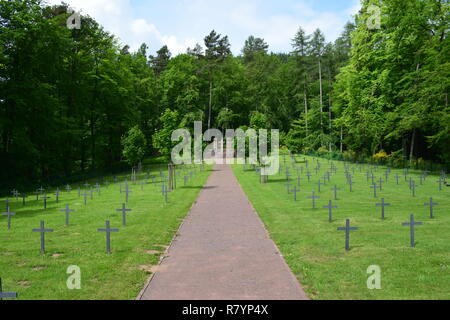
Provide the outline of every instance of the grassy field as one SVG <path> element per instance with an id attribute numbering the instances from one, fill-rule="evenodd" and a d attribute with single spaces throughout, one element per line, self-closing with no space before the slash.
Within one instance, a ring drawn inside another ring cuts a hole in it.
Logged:
<path id="1" fill-rule="evenodd" d="M 403 170 L 392 170 L 387 183 L 383 183 L 383 188 L 376 200 L 365 173 L 370 166 L 364 165 L 360 171 L 358 166 L 349 164 L 350 174 L 355 167 L 353 193 L 346 183 L 344 162 L 334 162 L 337 171 L 318 194 L 317 183 L 331 167 L 329 160 L 319 159 L 321 168 L 317 175 L 314 170 L 317 159 L 307 157 L 312 175 L 311 182 L 307 181 L 305 164 L 300 162 L 305 157 L 297 157 L 296 167 L 303 167 L 300 191 L 296 202 L 293 194 L 287 194 L 285 166 L 279 175 L 270 177 L 268 184 L 260 184 L 258 175 L 254 170 L 238 165 L 232 166 L 236 176 L 292 270 L 302 284 L 310 299 L 450 299 L 450 189 L 444 186 L 441 192 L 438 187 L 438 176 L 430 174 L 413 196 L 403 176 Z M 369 276 L 367 268 L 375 264 L 381 268 L 381 290 L 368 290 L 367 283 Z M 410 214 L 414 214 L 416 220 L 424 223 L 416 228 L 416 248 L 410 248 L 410 229 L 401 224 L 409 221 Z M 345 233 L 336 229 L 345 226 L 345 219 L 351 219 L 351 226 L 360 228 L 351 232 L 350 240 L 351 251 L 345 251 Z M 338 201 L 332 202 L 339 207 L 333 211 L 333 223 L 328 222 L 328 209 L 323 209 L 334 196 L 332 189 L 336 185 L 342 190 L 338 192 Z M 439 205 L 434 208 L 435 219 L 430 219 L 428 207 L 423 205 L 431 196 Z M 383 198 L 392 205 L 386 208 L 386 220 L 381 220 L 381 208 L 374 206 Z M 307 198 L 313 190 L 321 198 L 317 200 L 316 209 L 312 209 L 312 200 Z M 372 170 L 377 180 L 383 176 L 387 168 L 379 167 Z M 286 156 L 293 177 L 291 183 L 297 186 L 297 173 Z M 419 172 L 410 171 L 410 176 L 420 185 Z M 396 173 L 401 176 L 398 186 L 395 177 Z"/>
<path id="2" fill-rule="evenodd" d="M 7 216 L 0 216 L 0 274 L 3 284 L 3 291 L 18 292 L 18 299 L 134 299 L 143 287 L 151 272 L 151 267 L 157 264 L 161 255 L 169 244 L 192 205 L 210 173 L 210 167 L 206 166 L 202 172 L 198 166 L 196 172 L 185 187 L 182 173 L 177 177 L 178 188 L 168 196 L 170 202 L 166 204 L 161 193 L 160 179 L 143 187 L 129 183 L 132 190 L 127 207 L 134 210 L 127 215 L 127 225 L 122 227 L 122 214 L 116 211 L 125 201 L 125 195 L 119 193 L 119 184 L 123 183 L 126 175 L 118 176 L 118 183 L 102 186 L 100 196 L 95 191 L 93 201 L 88 197 L 86 208 L 83 197 L 78 198 L 77 186 L 73 184 L 71 193 L 65 192 L 60 196 L 59 204 L 55 202 L 54 189 L 47 191 L 52 198 L 48 204 L 47 210 L 43 211 L 43 200 L 36 202 L 36 196 L 32 195 L 27 199 L 26 206 L 22 206 L 22 200 L 11 199 L 11 211 L 17 213 L 12 218 L 11 232 L 7 230 Z M 77 265 L 81 270 L 81 290 L 68 290 L 66 283 L 68 278 L 67 267 Z M 111 220 L 111 228 L 118 228 L 120 232 L 111 234 L 112 255 L 107 256 L 105 233 L 97 232 L 97 228 L 105 228 L 105 220 Z M 46 234 L 46 255 L 40 255 L 40 234 L 31 232 L 38 227 L 41 220 L 45 220 L 45 227 L 55 232 Z M 76 211 L 70 214 L 70 226 L 65 227 L 65 213 L 59 212 L 67 204 Z M 156 166 L 149 168 L 154 176 L 160 177 Z M 5 211 L 5 199 L 0 199 L 1 212 Z M 105 177 L 109 182 L 113 181 L 113 177 Z M 91 185 L 95 185 L 96 181 L 90 181 Z M 186 169 L 188 173 L 194 169 Z"/>

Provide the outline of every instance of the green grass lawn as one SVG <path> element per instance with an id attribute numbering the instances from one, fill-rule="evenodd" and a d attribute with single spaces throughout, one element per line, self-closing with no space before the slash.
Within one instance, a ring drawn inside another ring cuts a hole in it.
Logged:
<path id="1" fill-rule="evenodd" d="M 270 177 L 269 184 L 259 184 L 259 175 L 249 168 L 245 171 L 241 165 L 232 166 L 239 181 L 289 265 L 311 299 L 450 299 L 450 188 L 443 187 L 443 191 L 438 192 L 438 176 L 430 174 L 423 184 L 417 188 L 416 197 L 412 197 L 409 186 L 403 177 L 403 170 L 392 170 L 387 184 L 375 199 L 365 174 L 369 166 L 364 166 L 362 172 L 357 169 L 354 175 L 354 192 L 350 193 L 346 180 L 343 162 L 334 162 L 338 169 L 337 173 L 331 177 L 331 182 L 321 188 L 316 208 L 312 210 L 312 201 L 306 198 L 314 191 L 318 191 L 317 182 L 330 167 L 328 160 L 320 159 L 321 169 L 316 176 L 314 169 L 316 159 L 306 157 L 309 161 L 309 168 L 313 175 L 309 184 L 304 171 L 301 190 L 295 203 L 293 194 L 287 194 L 285 168 L 279 175 Z M 381 268 L 381 290 L 368 290 L 367 285 L 367 268 L 374 264 Z M 411 249 L 409 227 L 402 226 L 402 222 L 409 222 L 410 214 L 414 214 L 416 220 L 425 224 L 416 227 L 416 247 Z M 335 185 L 339 186 L 338 201 L 332 201 L 339 208 L 334 210 L 334 222 L 328 223 L 328 209 L 323 209 L 334 197 L 331 188 Z M 345 226 L 345 219 L 351 219 L 351 225 L 360 229 L 351 232 L 350 239 L 351 251 L 345 252 L 345 233 L 336 229 Z M 429 219 L 429 208 L 423 205 L 431 196 L 439 205 L 434 209 L 435 219 Z M 386 208 L 386 219 L 381 221 L 381 209 L 375 206 L 384 197 L 391 206 Z M 380 167 L 373 172 L 377 180 L 384 174 L 386 168 Z M 419 184 L 419 172 L 410 171 L 411 177 Z M 395 176 L 401 174 L 400 185 L 396 185 Z M 293 179 L 297 177 L 296 170 L 290 169 Z M 296 163 L 297 167 L 306 166 L 302 163 Z M 287 156 L 288 167 L 291 161 Z M 304 157 L 297 157 L 298 162 Z"/>
<path id="2" fill-rule="evenodd" d="M 22 200 L 12 200 L 11 211 L 17 213 L 12 218 L 12 231 L 7 231 L 7 218 L 0 215 L 0 274 L 3 284 L 3 291 L 18 292 L 18 299 L 134 299 L 144 286 L 153 266 L 158 264 L 161 255 L 169 244 L 192 205 L 210 173 L 210 166 L 206 166 L 202 172 L 197 166 L 196 173 L 185 187 L 182 174 L 177 178 L 178 188 L 168 196 L 169 203 L 165 203 L 159 183 L 145 185 L 141 192 L 141 186 L 129 183 L 132 190 L 127 207 L 133 210 L 127 217 L 127 226 L 122 226 L 122 214 L 116 211 L 125 201 L 125 195 L 119 193 L 119 184 L 123 183 L 125 176 L 118 176 L 118 183 L 102 187 L 100 196 L 95 191 L 93 201 L 88 198 L 87 207 L 84 206 L 84 197 L 78 198 L 77 189 L 70 193 L 64 192 L 60 197 L 59 203 L 55 203 L 55 197 L 48 192 L 52 198 L 48 204 L 47 210 L 43 211 L 43 201 L 37 201 L 33 194 L 27 200 L 26 206 L 22 206 Z M 81 290 L 68 290 L 66 283 L 70 274 L 66 274 L 67 267 L 77 265 L 81 270 Z M 118 228 L 120 232 L 111 234 L 112 255 L 107 256 L 105 233 L 97 232 L 97 228 L 105 228 L 105 220 L 111 220 L 111 228 Z M 45 220 L 45 227 L 55 232 L 46 234 L 46 255 L 40 255 L 40 234 L 31 232 L 38 227 L 41 220 Z M 70 227 L 65 227 L 65 214 L 58 211 L 65 208 L 66 202 L 76 212 L 70 214 Z M 154 165 L 149 168 L 154 175 L 159 177 L 158 168 Z M 5 211 L 5 199 L 0 199 L 0 213 Z M 113 177 L 105 177 L 111 182 Z M 73 190 L 78 186 L 72 185 Z M 185 169 L 189 172 L 194 169 Z M 96 180 L 89 183 L 95 184 Z"/>

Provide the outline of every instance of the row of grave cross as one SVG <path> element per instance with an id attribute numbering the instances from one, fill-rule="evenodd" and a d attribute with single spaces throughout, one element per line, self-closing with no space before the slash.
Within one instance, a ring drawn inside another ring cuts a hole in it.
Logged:
<path id="1" fill-rule="evenodd" d="M 286 157 L 283 162 L 286 173 L 287 183 L 283 185 L 287 188 L 287 194 L 294 194 L 294 200 L 297 201 L 297 195 L 301 190 L 297 187 L 301 187 L 301 179 L 300 174 L 303 173 L 303 167 L 299 168 L 295 166 L 294 160 L 293 165 L 297 172 L 297 185 L 292 188 L 293 184 L 291 183 L 292 175 L 289 168 L 286 163 Z M 372 170 L 378 171 L 378 166 L 377 166 L 366 172 L 366 179 L 373 184 L 369 187 L 373 190 L 374 198 L 377 198 L 377 191 L 383 191 L 383 184 L 389 182 L 389 176 L 392 168 L 388 168 L 384 173 L 384 181 L 381 177 L 376 181 Z M 401 225 L 410 227 L 410 241 L 411 247 L 415 247 L 415 226 L 424 224 L 421 222 L 415 222 L 414 215 L 410 215 L 410 221 Z M 345 249 L 350 251 L 350 232 L 359 229 L 354 227 L 350 227 L 350 220 L 347 218 L 345 227 L 338 228 L 339 231 L 345 231 Z M 326 185 L 330 180 L 331 173 L 336 173 L 338 168 L 332 163 L 329 171 L 326 172 L 324 177 L 317 182 L 317 188 L 319 193 L 321 193 L 321 186 Z M 347 165 L 344 164 L 347 183 L 351 192 L 353 192 L 353 186 L 355 183 Z M 385 208 L 391 205 L 382 198 L 380 203 L 375 203 L 376 206 L 381 208 L 381 219 L 385 220 Z M 328 209 L 329 222 L 333 222 L 333 209 L 339 208 L 333 204 L 330 199 L 328 205 L 322 208 Z M 429 207 L 429 212 L 430 220 L 434 218 L 433 208 L 439 204 L 433 202 L 433 198 L 429 198 L 429 202 L 423 204 Z M 412 178 L 409 178 L 409 188 L 413 197 L 416 197 L 416 189 L 418 186 Z M 439 184 L 439 190 L 442 190 L 442 186 L 446 185 L 447 176 L 441 171 L 441 178 L 437 181 Z M 312 200 L 312 208 L 316 209 L 316 200 L 321 198 L 312 191 L 312 195 L 307 197 Z M 421 186 L 425 180 L 426 181 L 429 171 L 424 171 L 419 177 Z M 334 200 L 338 199 L 337 193 L 340 189 L 335 185 L 332 189 L 334 196 Z M 316 176 L 319 172 L 321 167 L 319 161 L 314 169 Z M 403 173 L 405 181 L 408 181 L 409 172 L 406 168 Z M 308 170 L 306 174 L 309 183 L 312 175 Z M 395 177 L 397 185 L 401 176 L 397 174 Z M 355 173 L 355 168 L 353 167 L 351 172 Z M 360 173 L 363 167 L 359 166 Z"/>
<path id="2" fill-rule="evenodd" d="M 33 229 L 32 232 L 40 233 L 40 252 L 45 255 L 45 234 L 54 232 L 54 229 L 45 229 L 45 221 L 40 221 L 40 229 Z M 118 232 L 118 229 L 110 229 L 110 221 L 106 221 L 106 229 L 98 229 L 99 232 L 106 232 L 106 242 L 107 254 L 111 254 L 110 237 L 110 232 Z M 122 204 L 122 208 L 115 210 L 122 213 L 122 225 L 125 226 L 127 221 L 126 218 L 127 213 L 132 211 L 132 209 L 127 209 L 125 204 Z M 69 214 L 76 211 L 71 209 L 70 209 L 68 203 L 65 209 L 59 211 L 65 213 L 66 222 L 66 226 L 69 226 Z"/>

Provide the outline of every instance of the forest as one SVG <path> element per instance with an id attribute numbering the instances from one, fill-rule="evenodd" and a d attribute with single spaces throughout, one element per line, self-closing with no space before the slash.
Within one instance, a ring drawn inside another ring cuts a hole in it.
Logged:
<path id="1" fill-rule="evenodd" d="M 169 155 L 171 146 L 170 136 L 173 130 L 180 128 L 193 129 L 193 121 L 203 121 L 203 128 L 234 129 L 240 128 L 279 129 L 282 146 L 294 152 L 313 153 L 356 161 L 374 161 L 397 166 L 428 166 L 435 163 L 450 170 L 450 110 L 448 100 L 450 85 L 450 6 L 448 0 L 362 0 L 362 9 L 343 29 L 340 37 L 329 43 L 320 28 L 308 35 L 299 24 L 298 32 L 292 35 L 292 51 L 282 53 L 272 52 L 264 39 L 249 34 L 239 55 L 232 55 L 229 36 L 205 29 L 204 42 L 174 57 L 165 45 L 154 55 L 150 55 L 148 45 L 143 43 L 136 52 L 106 31 L 91 17 L 82 15 L 80 29 L 67 29 L 67 5 L 47 6 L 40 0 L 0 0 L 0 189 L 19 184 L 44 183 L 58 178 L 99 170 L 111 171 L 129 161 L 130 141 L 140 140 L 146 147 L 143 156 Z M 372 15 L 367 9 L 371 4 L 381 7 L 381 28 L 371 29 L 367 23 Z"/>

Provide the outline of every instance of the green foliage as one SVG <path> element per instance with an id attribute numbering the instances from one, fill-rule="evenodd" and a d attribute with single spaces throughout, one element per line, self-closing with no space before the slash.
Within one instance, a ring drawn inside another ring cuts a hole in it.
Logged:
<path id="1" fill-rule="evenodd" d="M 166 157 L 170 157 L 172 150 L 179 142 L 172 142 L 172 135 L 173 131 L 179 129 L 180 117 L 178 111 L 172 111 L 167 108 L 160 118 L 160 128 L 153 136 L 153 146 L 158 150 L 160 154 Z"/>
<path id="2" fill-rule="evenodd" d="M 131 166 L 135 166 L 142 161 L 146 153 L 147 146 L 147 142 L 145 136 L 140 129 L 139 126 L 134 126 L 136 127 L 131 128 L 123 138 L 122 136 L 123 155 L 127 160 L 127 161 Z"/>

